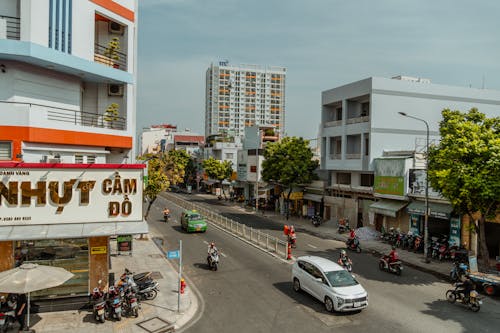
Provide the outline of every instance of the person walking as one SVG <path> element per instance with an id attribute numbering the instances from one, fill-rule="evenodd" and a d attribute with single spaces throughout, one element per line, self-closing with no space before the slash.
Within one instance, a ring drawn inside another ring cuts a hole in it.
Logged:
<path id="1" fill-rule="evenodd" d="M 18 321 L 20 325 L 20 331 L 23 331 L 27 329 L 26 324 L 26 316 L 28 304 L 27 303 L 27 299 L 25 294 L 19 294 L 18 296 L 17 294 L 17 299 L 16 304 L 17 302 L 16 309 L 16 318 Z"/>

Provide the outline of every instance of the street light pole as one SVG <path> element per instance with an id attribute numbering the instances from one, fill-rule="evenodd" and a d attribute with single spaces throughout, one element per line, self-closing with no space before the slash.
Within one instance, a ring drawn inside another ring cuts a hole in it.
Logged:
<path id="1" fill-rule="evenodd" d="M 426 263 L 430 262 L 428 255 L 428 228 L 429 206 L 429 196 L 428 191 L 429 187 L 428 174 L 429 152 L 429 126 L 427 121 L 423 119 L 409 115 L 403 112 L 398 112 L 400 115 L 424 122 L 426 126 L 426 152 L 425 175 L 425 184 L 426 182 L 425 191 L 425 204 L 424 227 L 424 259 Z"/>

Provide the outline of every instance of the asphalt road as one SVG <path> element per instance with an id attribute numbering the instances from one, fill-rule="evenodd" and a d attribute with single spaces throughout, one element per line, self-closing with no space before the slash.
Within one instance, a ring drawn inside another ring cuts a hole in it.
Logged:
<path id="1" fill-rule="evenodd" d="M 180 210 L 173 207 L 173 219 L 168 223 L 162 223 L 161 209 L 165 202 L 161 197 L 150 213 L 150 225 L 164 234 L 167 242 L 176 248 L 179 239 L 183 239 L 183 271 L 200 291 L 204 304 L 204 311 L 200 319 L 185 331 L 190 332 L 218 332 L 222 333 L 265 332 L 369 332 L 500 332 L 500 302 L 486 297 L 480 312 L 473 313 L 462 305 L 447 303 L 444 295 L 450 285 L 432 275 L 407 267 L 400 277 L 378 270 L 378 258 L 366 253 L 349 253 L 354 263 L 353 268 L 357 279 L 369 293 L 369 307 L 361 312 L 343 314 L 326 312 L 322 303 L 302 292 L 296 293 L 291 289 L 291 262 L 284 262 L 210 225 L 206 233 L 188 234 L 181 231 L 179 223 Z M 200 200 L 212 205 L 213 210 L 246 224 L 258 227 L 273 235 L 282 235 L 281 226 L 259 216 L 245 213 L 235 208 L 222 205 L 216 200 L 192 195 L 184 197 L 193 200 Z M 314 255 L 336 260 L 343 243 L 298 232 L 298 244 L 293 256 Z M 207 269 L 206 258 L 207 244 L 214 240 L 222 253 L 220 268 L 216 273 Z"/>

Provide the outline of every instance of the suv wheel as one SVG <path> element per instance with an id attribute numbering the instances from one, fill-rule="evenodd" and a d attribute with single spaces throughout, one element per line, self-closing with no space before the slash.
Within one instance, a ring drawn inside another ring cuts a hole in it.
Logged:
<path id="1" fill-rule="evenodd" d="M 296 278 L 294 278 L 293 283 L 293 288 L 295 292 L 299 292 L 301 289 L 300 285 L 300 281 Z"/>
<path id="2" fill-rule="evenodd" d="M 327 296 L 324 301 L 325 307 L 325 309 L 329 312 L 334 312 L 335 309 L 334 306 L 333 302 L 331 298 Z"/>

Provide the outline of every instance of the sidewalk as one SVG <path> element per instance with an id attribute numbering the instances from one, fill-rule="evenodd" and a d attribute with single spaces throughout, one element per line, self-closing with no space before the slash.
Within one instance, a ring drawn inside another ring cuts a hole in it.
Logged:
<path id="1" fill-rule="evenodd" d="M 266 211 L 263 216 L 261 211 L 257 212 L 249 207 L 243 207 L 242 204 L 226 201 L 222 201 L 225 205 L 232 206 L 248 213 L 257 215 L 266 218 L 283 225 L 288 224 L 294 225 L 297 232 L 305 232 L 322 238 L 331 239 L 344 242 L 347 240 L 349 233 L 339 234 L 337 231 L 337 223 L 332 220 L 325 221 L 318 227 L 313 226 L 310 219 L 291 216 L 287 220 L 285 216 L 273 211 Z M 408 266 L 439 276 L 441 278 L 448 278 L 452 267 L 452 262 L 448 261 L 439 261 L 433 260 L 429 263 L 425 263 L 423 254 L 404 250 L 398 248 L 398 254 L 402 262 Z M 391 245 L 378 240 L 360 240 L 361 247 L 363 251 L 378 255 L 387 254 L 391 251 Z M 210 194 L 205 196 L 213 198 Z"/>
<path id="2" fill-rule="evenodd" d="M 148 240 L 139 240 L 137 236 L 133 241 L 133 255 L 123 254 L 118 255 L 116 251 L 116 242 L 111 242 L 111 259 L 112 267 L 111 272 L 115 272 L 115 279 L 119 279 L 125 267 L 135 272 L 152 271 L 155 279 L 159 282 L 160 291 L 155 299 L 150 301 L 142 301 L 138 318 L 124 316 L 121 321 L 107 320 L 103 323 L 97 323 L 92 314 L 92 310 L 81 310 L 32 314 L 31 319 L 31 328 L 39 332 L 61 333 L 70 331 L 74 333 L 95 332 L 151 332 L 172 332 L 168 328 L 173 326 L 177 331 L 190 321 L 197 312 L 199 304 L 197 297 L 190 288 L 189 280 L 185 293 L 181 295 L 180 312 L 177 311 L 178 303 L 177 285 L 178 281 L 178 273 L 167 259 L 153 240 L 154 235 L 150 233 Z"/>

